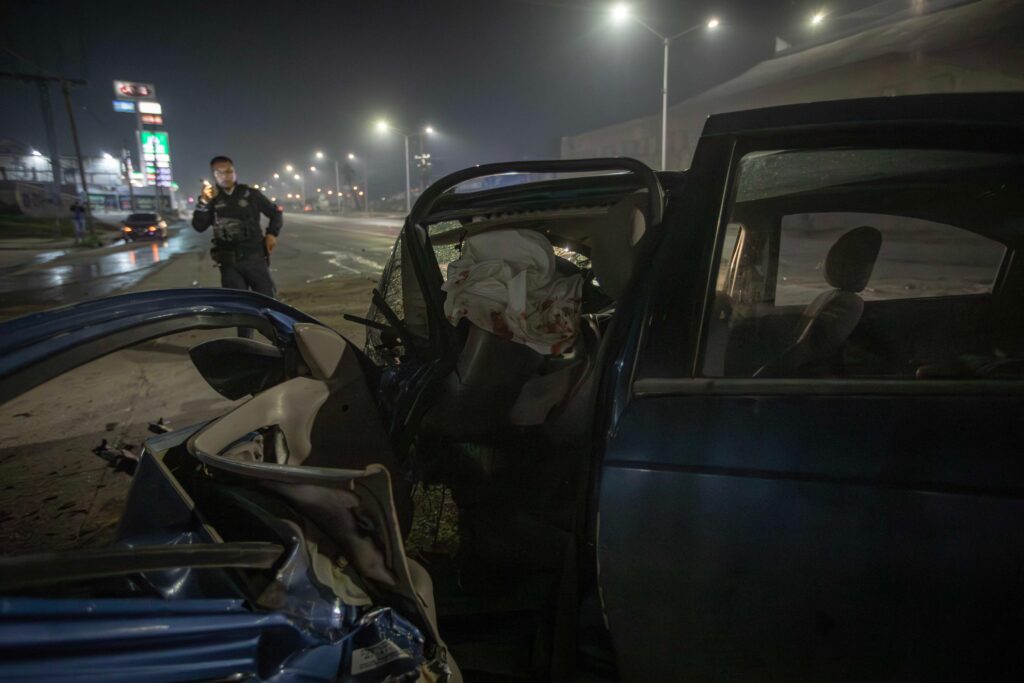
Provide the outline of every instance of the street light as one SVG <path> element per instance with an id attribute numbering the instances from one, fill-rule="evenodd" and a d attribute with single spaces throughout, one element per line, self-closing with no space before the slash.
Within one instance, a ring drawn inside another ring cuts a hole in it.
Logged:
<path id="1" fill-rule="evenodd" d="M 657 37 L 662 41 L 663 47 L 662 123 L 661 140 L 661 170 L 667 170 L 666 158 L 667 148 L 667 117 L 668 83 L 669 49 L 670 43 L 681 37 L 699 29 L 714 30 L 720 26 L 720 19 L 713 17 L 703 23 L 695 25 L 671 36 L 666 36 L 655 30 L 641 19 L 632 13 L 630 6 L 624 3 L 618 3 L 610 8 L 610 16 L 612 21 L 617 24 L 621 24 L 628 20 L 632 20 Z"/>
<path id="2" fill-rule="evenodd" d="M 365 158 L 361 159 L 364 170 L 364 189 L 366 189 L 368 185 L 368 163 Z M 366 200 L 364 203 L 364 213 L 368 215 L 369 213 L 369 196 L 368 194 Z M 347 155 L 348 160 L 353 161 L 358 161 L 360 160 L 355 154 L 350 152 Z"/>
<path id="3" fill-rule="evenodd" d="M 816 26 L 822 23 L 826 17 L 825 12 L 820 10 L 811 17 L 810 22 L 812 26 Z"/>
<path id="4" fill-rule="evenodd" d="M 340 199 L 341 195 L 340 184 L 340 173 L 338 159 L 335 155 L 333 161 L 335 168 L 336 192 L 339 198 L 338 207 L 339 213 L 342 208 Z M 315 159 L 323 160 L 327 157 L 322 150 L 318 150 L 314 152 Z M 310 167 L 311 172 L 318 172 L 315 166 Z"/>
<path id="5" fill-rule="evenodd" d="M 288 164 L 285 167 L 286 172 L 290 173 L 293 172 L 294 169 L 292 165 Z"/>
<path id="6" fill-rule="evenodd" d="M 417 136 L 434 134 L 435 130 L 430 126 L 426 126 L 421 133 L 409 133 L 390 125 L 386 120 L 381 119 L 376 122 L 376 127 L 377 131 L 382 133 L 392 131 L 404 136 L 405 146 L 405 164 L 406 186 L 406 203 L 407 213 L 411 212 L 410 166 L 410 160 L 409 141 L 411 137 Z"/>
<path id="7" fill-rule="evenodd" d="M 276 180 L 280 178 L 280 177 L 279 173 L 274 173 L 273 176 L 274 179 Z"/>

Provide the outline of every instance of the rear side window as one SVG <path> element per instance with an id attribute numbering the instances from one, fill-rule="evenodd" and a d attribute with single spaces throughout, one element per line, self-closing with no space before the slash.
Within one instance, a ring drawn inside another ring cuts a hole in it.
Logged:
<path id="1" fill-rule="evenodd" d="M 882 239 L 869 282 L 859 295 L 866 301 L 917 298 L 966 294 L 990 293 L 1006 251 L 1005 245 L 968 230 L 923 219 L 878 213 L 829 212 L 792 214 L 781 217 L 778 270 L 775 292 L 775 306 L 808 305 L 819 295 L 831 289 L 823 271 L 829 250 L 843 234 L 860 226 L 871 226 L 878 230 Z"/>
<path id="2" fill-rule="evenodd" d="M 720 237 L 712 312 L 704 341 L 704 376 L 759 378 L 1024 378 L 1024 336 L 1020 279 L 1008 276 L 1012 252 L 1024 235 L 1024 206 L 1016 199 L 1024 188 L 1024 166 L 1019 156 L 954 150 L 830 149 L 759 152 L 742 157 L 724 232 Z"/>

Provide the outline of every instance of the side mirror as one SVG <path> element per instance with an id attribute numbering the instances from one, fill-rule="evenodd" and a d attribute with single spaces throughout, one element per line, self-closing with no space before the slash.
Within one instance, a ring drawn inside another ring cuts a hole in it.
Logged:
<path id="1" fill-rule="evenodd" d="M 245 338 L 222 338 L 204 342 L 190 349 L 189 354 L 194 365 L 211 387 L 224 397 L 233 400 L 256 394 L 288 379 L 284 355 L 279 349 L 272 345 Z"/>

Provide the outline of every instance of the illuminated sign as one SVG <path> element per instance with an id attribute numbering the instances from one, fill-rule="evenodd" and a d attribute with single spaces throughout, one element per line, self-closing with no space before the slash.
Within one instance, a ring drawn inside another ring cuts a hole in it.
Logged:
<path id="1" fill-rule="evenodd" d="M 162 187 L 171 187 L 173 180 L 171 174 L 168 133 L 164 131 L 141 131 L 140 135 L 143 157 L 143 163 L 146 181 L 150 185 L 158 185 Z"/>
<path id="2" fill-rule="evenodd" d="M 133 101 L 129 101 L 113 100 L 113 108 L 115 112 L 126 113 L 135 113 L 136 109 L 136 103 Z"/>
<path id="3" fill-rule="evenodd" d="M 143 114 L 151 114 L 158 115 L 162 114 L 162 108 L 160 103 L 151 101 L 140 101 L 138 104 L 138 111 Z"/>
<path id="4" fill-rule="evenodd" d="M 155 87 L 151 84 L 115 80 L 113 84 L 116 98 L 123 99 L 138 100 L 155 98 Z"/>
<path id="5" fill-rule="evenodd" d="M 141 114 L 141 123 L 147 125 L 163 125 L 163 120 L 162 116 L 158 115 L 150 114 Z"/>

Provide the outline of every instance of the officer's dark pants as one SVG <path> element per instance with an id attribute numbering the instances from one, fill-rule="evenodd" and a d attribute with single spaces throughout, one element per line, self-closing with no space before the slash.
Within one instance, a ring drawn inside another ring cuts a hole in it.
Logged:
<path id="1" fill-rule="evenodd" d="M 276 289 L 265 257 L 258 254 L 229 264 L 221 264 L 221 285 L 225 288 L 248 290 L 271 297 L 276 297 Z M 252 329 L 239 328 L 239 336 L 252 338 Z"/>

